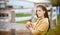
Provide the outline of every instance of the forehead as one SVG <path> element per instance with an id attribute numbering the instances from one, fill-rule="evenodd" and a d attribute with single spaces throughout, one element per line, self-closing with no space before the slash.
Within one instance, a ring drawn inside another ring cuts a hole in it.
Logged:
<path id="1" fill-rule="evenodd" d="M 41 7 L 37 7 L 36 10 L 42 10 L 42 8 Z"/>

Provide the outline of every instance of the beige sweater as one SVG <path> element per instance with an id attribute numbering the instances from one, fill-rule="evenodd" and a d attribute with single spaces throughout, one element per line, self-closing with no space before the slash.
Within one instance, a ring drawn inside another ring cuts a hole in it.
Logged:
<path id="1" fill-rule="evenodd" d="M 33 26 L 33 30 L 31 30 L 32 34 L 35 35 L 43 35 L 47 32 L 49 25 L 48 18 L 44 18 L 40 20 Z"/>

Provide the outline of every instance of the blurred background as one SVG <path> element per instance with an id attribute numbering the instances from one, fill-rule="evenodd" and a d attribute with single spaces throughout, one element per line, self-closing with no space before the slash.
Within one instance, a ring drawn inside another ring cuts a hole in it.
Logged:
<path id="1" fill-rule="evenodd" d="M 25 24 L 26 26 L 26 23 L 30 20 L 32 20 L 33 23 L 37 21 L 37 18 L 35 14 L 35 9 L 37 5 L 42 5 L 46 7 L 48 11 L 49 18 L 50 22 L 50 30 L 45 34 L 48 35 L 60 35 L 60 31 L 59 33 L 60 29 L 59 31 L 60 27 L 60 0 L 0 0 L 0 34 L 3 35 L 32 35 L 30 31 L 26 29 Z"/>

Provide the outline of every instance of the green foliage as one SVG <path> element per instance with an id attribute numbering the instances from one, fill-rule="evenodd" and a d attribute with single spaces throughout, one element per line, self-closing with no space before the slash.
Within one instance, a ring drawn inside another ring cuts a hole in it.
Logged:
<path id="1" fill-rule="evenodd" d="M 26 20 L 24 21 L 15 22 L 18 24 L 25 24 L 30 20 Z"/>
<path id="2" fill-rule="evenodd" d="M 22 17 L 31 16 L 31 14 L 16 14 L 16 17 Z"/>
<path id="3" fill-rule="evenodd" d="M 53 6 L 57 6 L 60 5 L 60 0 L 50 0 Z"/>
<path id="4" fill-rule="evenodd" d="M 57 15 L 57 21 L 60 26 L 60 15 Z"/>
<path id="5" fill-rule="evenodd" d="M 50 29 L 49 32 L 48 32 L 44 35 L 60 35 L 60 15 L 57 15 L 58 25 L 58 26 L 53 29 Z M 53 22 L 54 24 L 54 21 Z"/>
<path id="6" fill-rule="evenodd" d="M 49 32 L 48 32 L 44 35 L 60 35 L 60 29 L 58 27 L 54 29 L 50 29 Z"/>

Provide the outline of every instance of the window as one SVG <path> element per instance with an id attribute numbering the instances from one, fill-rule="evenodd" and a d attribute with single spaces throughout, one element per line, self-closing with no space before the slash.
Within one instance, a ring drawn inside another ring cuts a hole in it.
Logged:
<path id="1" fill-rule="evenodd" d="M 5 0 L 0 0 L 0 1 L 4 1 Z"/>
<path id="2" fill-rule="evenodd" d="M 8 18 L 8 14 L 6 13 L 0 13 L 0 19 L 3 19 Z"/>
<path id="3" fill-rule="evenodd" d="M 4 4 L 0 4 L 0 9 L 3 8 L 5 8 L 5 5 Z"/>

